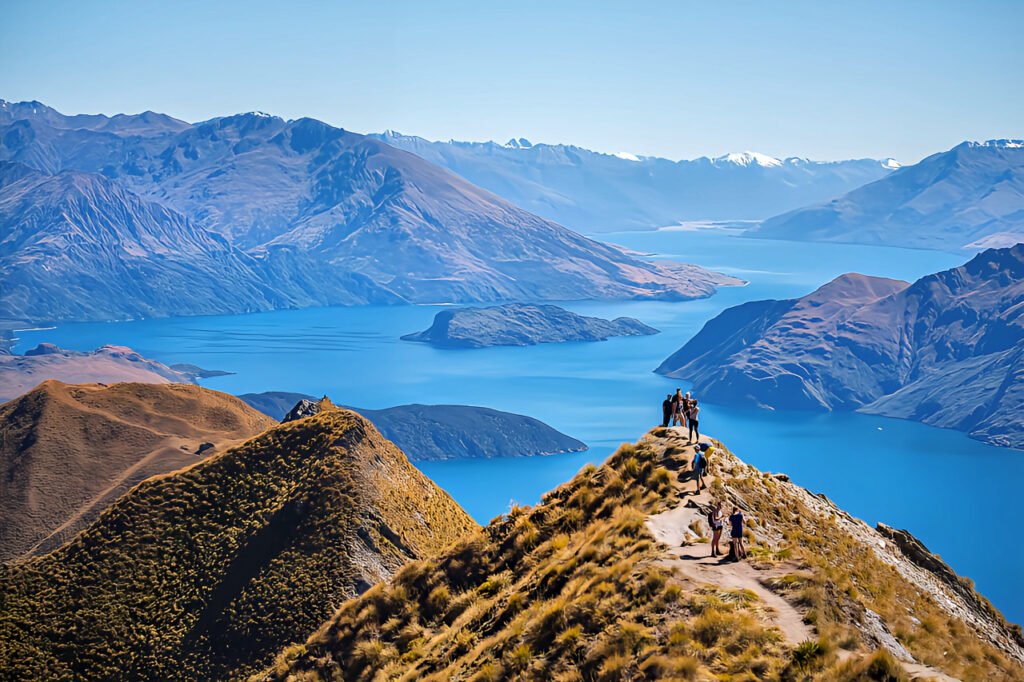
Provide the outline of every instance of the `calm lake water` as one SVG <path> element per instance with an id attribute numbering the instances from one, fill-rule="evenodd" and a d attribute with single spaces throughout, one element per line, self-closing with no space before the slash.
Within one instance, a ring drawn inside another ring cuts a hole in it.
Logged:
<path id="1" fill-rule="evenodd" d="M 334 308 L 229 316 L 68 325 L 56 329 L 22 333 L 18 351 L 45 341 L 84 351 L 108 343 L 127 345 L 164 363 L 187 362 L 236 374 L 204 381 L 205 386 L 233 393 L 281 390 L 330 395 L 336 402 L 374 408 L 414 402 L 482 405 L 534 416 L 591 445 L 590 452 L 563 456 L 422 463 L 418 465 L 482 523 L 507 509 L 511 501 L 529 503 L 572 476 L 584 463 L 602 461 L 619 443 L 634 440 L 660 420 L 660 401 L 668 391 L 687 384 L 655 375 L 651 371 L 722 309 L 749 300 L 801 296 L 847 271 L 909 279 L 960 264 L 967 257 L 927 251 L 750 240 L 720 232 L 663 231 L 609 235 L 605 239 L 643 252 L 704 265 L 749 280 L 749 286 L 725 289 L 710 299 L 680 303 L 567 303 L 570 310 L 606 317 L 631 315 L 663 331 L 660 335 L 587 344 L 551 344 L 532 347 L 445 351 L 398 340 L 400 335 L 428 327 L 438 306 Z M 705 404 L 701 425 L 745 460 L 761 469 L 786 472 L 799 484 L 827 495 L 855 516 L 909 530 L 970 579 L 1013 621 L 1024 622 L 1019 583 L 1024 571 L 1024 549 L 1005 535 L 1018 524 L 1014 500 L 1024 483 L 1024 452 L 985 446 L 957 432 L 873 416 L 760 411 Z"/>

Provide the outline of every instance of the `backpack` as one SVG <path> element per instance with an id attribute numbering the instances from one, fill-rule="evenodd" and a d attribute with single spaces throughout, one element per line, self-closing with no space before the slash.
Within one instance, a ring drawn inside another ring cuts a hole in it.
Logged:
<path id="1" fill-rule="evenodd" d="M 707 514 L 706 519 L 709 526 L 713 529 L 715 528 L 716 524 L 715 514 L 715 510 L 711 509 Z"/>

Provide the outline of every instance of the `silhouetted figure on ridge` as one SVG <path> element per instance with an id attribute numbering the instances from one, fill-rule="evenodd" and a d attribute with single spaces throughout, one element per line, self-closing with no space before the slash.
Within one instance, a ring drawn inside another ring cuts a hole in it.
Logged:
<path id="1" fill-rule="evenodd" d="M 665 399 L 662 404 L 663 415 L 662 426 L 667 427 L 669 426 L 673 412 L 673 405 L 672 394 L 667 394 Z"/>

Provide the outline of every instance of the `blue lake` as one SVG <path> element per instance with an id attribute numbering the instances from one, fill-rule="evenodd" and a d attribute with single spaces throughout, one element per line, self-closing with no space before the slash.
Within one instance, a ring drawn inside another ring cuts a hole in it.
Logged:
<path id="1" fill-rule="evenodd" d="M 225 316 L 66 325 L 56 329 L 20 333 L 19 351 L 43 341 L 83 350 L 110 343 L 123 344 L 164 362 L 188 362 L 236 373 L 203 382 L 209 387 L 233 393 L 281 390 L 330 395 L 336 402 L 374 408 L 413 402 L 475 404 L 532 415 L 591 445 L 590 452 L 563 456 L 419 463 L 420 468 L 442 486 L 482 523 L 507 509 L 510 502 L 533 503 L 545 491 L 570 478 L 584 463 L 601 461 L 621 442 L 634 440 L 660 420 L 660 401 L 668 391 L 687 384 L 655 375 L 651 371 L 722 309 L 748 300 L 801 296 L 840 274 L 851 271 L 908 279 L 957 265 L 967 257 L 928 251 L 751 240 L 716 231 L 660 232 L 609 234 L 605 239 L 642 252 L 704 265 L 749 280 L 749 286 L 724 289 L 711 299 L 681 303 L 635 302 L 564 304 L 577 312 L 608 317 L 631 315 L 663 331 L 660 335 L 587 344 L 552 344 L 533 347 L 446 351 L 398 340 L 400 335 L 428 327 L 438 306 L 334 308 Z M 772 412 L 704 404 L 701 425 L 742 458 L 761 469 L 787 472 L 795 482 L 828 496 L 857 517 L 910 530 L 962 574 L 968 576 L 1012 621 L 1024 621 L 1019 581 L 1024 572 L 1024 548 L 1005 536 L 1016 520 L 1015 498 L 1024 483 L 1024 452 L 986 446 L 953 431 L 867 415 Z"/>

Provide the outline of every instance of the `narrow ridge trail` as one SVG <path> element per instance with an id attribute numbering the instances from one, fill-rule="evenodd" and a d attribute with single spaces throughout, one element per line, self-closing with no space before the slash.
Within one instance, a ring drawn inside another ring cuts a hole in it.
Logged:
<path id="1" fill-rule="evenodd" d="M 667 438 L 655 438 L 666 452 L 664 465 L 678 474 L 673 488 L 678 505 L 647 518 L 646 526 L 657 541 L 666 547 L 661 563 L 674 569 L 681 580 L 697 586 L 706 585 L 730 591 L 746 591 L 755 595 L 766 608 L 763 618 L 766 623 L 777 627 L 787 642 L 794 647 L 805 641 L 816 639 L 816 632 L 804 621 L 804 612 L 765 585 L 769 580 L 791 574 L 801 568 L 796 562 L 784 560 L 766 566 L 746 561 L 730 561 L 724 556 L 712 557 L 705 511 L 716 501 L 710 490 L 715 477 L 710 475 L 704 478 L 705 488 L 698 491 L 690 472 L 695 442 L 688 439 L 681 428 L 671 427 Z M 962 682 L 932 667 L 914 661 L 899 660 L 910 680 L 944 682 Z M 859 657 L 865 654 L 839 649 L 837 653 L 841 660 Z M 729 531 L 727 523 L 719 547 L 728 555 Z M 715 445 L 711 438 L 702 436 L 698 442 Z M 714 472 L 714 454 L 709 461 Z"/>

